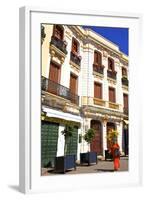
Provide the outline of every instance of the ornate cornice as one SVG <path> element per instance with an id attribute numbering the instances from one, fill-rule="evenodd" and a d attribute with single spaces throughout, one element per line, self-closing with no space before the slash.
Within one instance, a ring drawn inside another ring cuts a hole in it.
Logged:
<path id="1" fill-rule="evenodd" d="M 110 116 L 114 117 L 121 118 L 125 117 L 125 114 L 123 112 L 111 110 L 109 109 L 97 107 L 95 109 L 95 106 L 90 106 L 90 105 L 88 106 L 82 106 L 82 111 L 85 116 L 88 115 L 102 115 L 100 116 L 105 115 L 109 116 L 107 117 L 112 117 Z"/>
<path id="2" fill-rule="evenodd" d="M 98 39 L 98 40 L 94 37 L 92 36 L 94 35 L 88 34 L 90 33 L 82 28 L 83 27 L 77 26 L 69 26 L 70 30 L 75 34 L 78 39 L 84 42 L 84 44 L 88 44 L 91 43 L 95 46 L 94 47 L 102 51 L 103 52 L 103 56 L 107 57 L 104 52 L 107 52 L 105 53 L 112 57 L 118 58 L 124 65 L 128 65 L 128 56 L 122 53 L 119 49 L 115 49 L 109 46 L 107 45 L 109 44 L 104 44 L 103 42 Z M 103 38 L 101 39 L 107 41 L 113 45 L 117 46 L 118 48 L 118 46 L 109 41 L 105 38 L 104 39 L 101 35 L 100 37 Z M 91 30 L 90 30 L 91 32 L 93 31 Z M 83 48 L 86 49 L 86 47 Z M 94 34 L 96 34 L 95 32 Z"/>

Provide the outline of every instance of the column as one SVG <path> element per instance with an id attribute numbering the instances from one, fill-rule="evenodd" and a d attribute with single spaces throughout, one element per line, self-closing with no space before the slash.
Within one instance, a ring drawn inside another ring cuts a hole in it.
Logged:
<path id="1" fill-rule="evenodd" d="M 118 143 L 120 147 L 120 151 L 122 151 L 122 122 L 116 122 L 117 130 L 119 134 L 118 137 Z"/>
<path id="2" fill-rule="evenodd" d="M 107 148 L 107 138 L 106 140 L 107 132 L 107 122 L 104 122 L 102 123 L 103 127 L 103 155 L 105 158 L 105 151 Z"/>
<path id="3" fill-rule="evenodd" d="M 85 140 L 83 139 L 85 138 L 83 138 L 86 132 L 90 127 L 90 125 L 91 119 L 87 118 L 84 118 L 83 121 L 82 136 L 81 151 L 81 153 L 88 152 L 89 148 L 88 149 L 89 146 Z"/>
<path id="4" fill-rule="evenodd" d="M 57 152 L 57 157 L 62 156 L 64 156 L 64 151 L 65 139 L 63 133 L 62 135 L 62 131 L 63 131 L 65 126 L 62 124 L 60 124 L 59 127 L 58 139 Z"/>

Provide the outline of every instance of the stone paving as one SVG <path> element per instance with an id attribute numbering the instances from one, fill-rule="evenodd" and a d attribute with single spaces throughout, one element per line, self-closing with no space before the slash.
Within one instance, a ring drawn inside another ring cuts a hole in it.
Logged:
<path id="1" fill-rule="evenodd" d="M 76 170 L 70 170 L 66 171 L 65 175 L 66 174 L 73 174 L 90 173 L 99 173 L 110 172 L 114 172 L 113 163 L 113 161 L 106 160 L 108 161 L 103 160 L 99 160 L 97 164 L 91 165 L 90 166 L 86 165 L 77 165 Z M 121 157 L 120 162 L 120 169 L 117 171 L 128 171 L 128 157 Z M 52 175 L 56 175 L 59 173 L 55 173 L 52 169 L 43 169 L 42 171 L 42 175 L 45 176 Z"/>

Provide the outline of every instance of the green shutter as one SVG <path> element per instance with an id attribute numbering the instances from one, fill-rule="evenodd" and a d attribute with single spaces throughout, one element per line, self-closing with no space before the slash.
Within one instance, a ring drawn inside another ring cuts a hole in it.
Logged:
<path id="1" fill-rule="evenodd" d="M 69 137 L 68 138 L 66 141 L 67 146 L 67 150 L 66 155 L 76 155 L 77 157 L 77 152 L 78 138 L 78 128 L 76 127 L 74 127 L 73 135 Z"/>
<path id="2" fill-rule="evenodd" d="M 50 122 L 42 122 L 41 131 L 41 166 L 44 167 L 54 167 L 54 162 L 57 152 L 58 135 L 59 124 Z"/>

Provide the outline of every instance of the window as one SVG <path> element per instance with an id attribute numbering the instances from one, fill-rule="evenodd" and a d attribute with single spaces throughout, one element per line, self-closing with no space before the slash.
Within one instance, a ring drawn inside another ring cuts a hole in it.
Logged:
<path id="1" fill-rule="evenodd" d="M 72 52 L 74 53 L 78 53 L 79 49 L 79 45 L 78 41 L 73 38 L 72 43 Z"/>
<path id="2" fill-rule="evenodd" d="M 94 51 L 94 64 L 101 66 L 102 62 L 102 56 L 100 52 Z"/>
<path id="3" fill-rule="evenodd" d="M 115 92 L 115 88 L 109 87 L 109 101 L 115 103 L 116 101 Z"/>
<path id="4" fill-rule="evenodd" d="M 59 83 L 60 81 L 61 67 L 61 66 L 53 62 L 50 63 L 50 64 L 49 79 L 54 82 Z"/>
<path id="5" fill-rule="evenodd" d="M 70 90 L 72 94 L 77 94 L 78 86 L 78 77 L 75 75 L 71 73 L 70 76 Z"/>
<path id="6" fill-rule="evenodd" d="M 53 35 L 57 38 L 61 40 L 63 40 L 63 31 L 64 33 L 63 27 L 59 25 L 55 25 L 54 27 L 54 31 Z"/>
<path id="7" fill-rule="evenodd" d="M 112 58 L 108 58 L 108 70 L 114 71 L 114 60 Z"/>
<path id="8" fill-rule="evenodd" d="M 128 95 L 127 94 L 123 94 L 123 100 L 124 106 L 124 110 L 128 110 Z"/>
<path id="9" fill-rule="evenodd" d="M 100 83 L 94 82 L 94 97 L 97 98 L 102 99 L 102 84 Z"/>
<path id="10" fill-rule="evenodd" d="M 122 76 L 127 76 L 127 69 L 123 67 L 122 68 Z"/>

